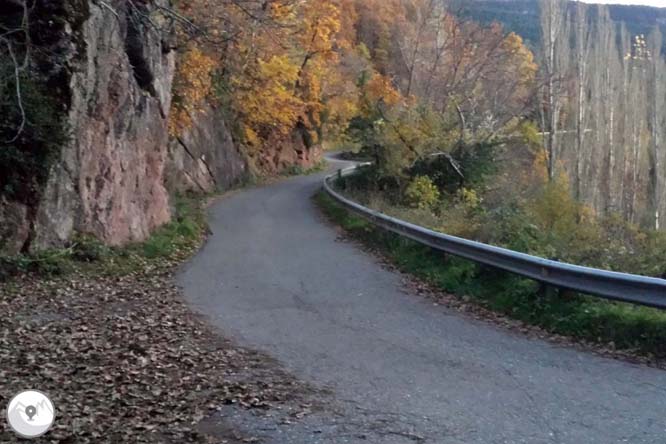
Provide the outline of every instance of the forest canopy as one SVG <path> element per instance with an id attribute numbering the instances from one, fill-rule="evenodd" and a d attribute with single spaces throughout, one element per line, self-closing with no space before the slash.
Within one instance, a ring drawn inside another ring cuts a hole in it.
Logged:
<path id="1" fill-rule="evenodd" d="M 228 111 L 231 121 L 237 122 L 236 135 L 251 153 L 260 153 L 264 144 L 297 131 L 306 134 L 309 143 L 352 141 L 374 147 L 381 167 L 395 174 L 402 165 L 395 165 L 391 158 L 411 162 L 435 152 L 447 151 L 473 140 L 491 140 L 524 115 L 530 102 L 537 67 L 533 55 L 518 35 L 505 32 L 500 25 L 484 26 L 455 18 L 440 0 L 390 1 L 332 0 L 304 2 L 290 0 L 263 2 L 213 2 L 195 0 L 181 6 L 182 11 L 202 33 L 204 37 L 191 39 L 182 52 L 171 127 L 174 134 L 190 124 L 193 112 L 205 97 L 212 97 Z"/>
<path id="2" fill-rule="evenodd" d="M 577 3 L 574 7 L 564 0 L 542 0 L 538 11 L 539 41 L 530 48 L 521 37 L 496 23 L 482 24 L 457 15 L 450 4 L 437 0 L 333 0 L 307 2 L 285 1 L 188 4 L 183 10 L 208 37 L 193 39 L 182 49 L 184 64 L 193 59 L 204 67 L 205 87 L 237 126 L 236 137 L 252 155 L 260 157 L 264 147 L 295 132 L 305 134 L 308 144 L 351 147 L 375 161 L 373 171 L 365 179 L 364 189 L 398 196 L 398 203 L 473 222 L 472 214 L 483 214 L 491 225 L 499 214 L 515 217 L 504 228 L 523 235 L 523 250 L 588 263 L 601 256 L 591 250 L 576 252 L 570 246 L 599 243 L 611 233 L 630 254 L 655 240 L 639 231 L 661 229 L 660 214 L 664 214 L 664 115 L 666 104 L 662 36 L 656 27 L 649 35 L 636 35 L 612 19 L 608 8 Z M 489 232 L 481 222 L 460 224 L 467 228 L 458 234 L 506 245 L 514 245 L 504 232 Z M 177 129 L 179 112 L 202 98 L 179 88 L 172 115 Z M 615 256 L 611 253 L 599 266 L 609 266 Z M 551 239 L 535 239 L 545 231 Z"/>

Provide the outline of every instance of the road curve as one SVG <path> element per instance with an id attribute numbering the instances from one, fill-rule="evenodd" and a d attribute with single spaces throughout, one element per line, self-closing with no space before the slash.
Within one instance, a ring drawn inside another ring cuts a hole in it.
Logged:
<path id="1" fill-rule="evenodd" d="M 383 268 L 376 259 L 351 244 L 337 241 L 336 231 L 323 220 L 311 200 L 323 175 L 292 178 L 272 185 L 236 193 L 211 207 L 209 221 L 213 234 L 205 247 L 182 271 L 179 280 L 191 305 L 239 343 L 265 352 L 274 357 L 298 377 L 333 391 L 339 409 L 334 417 L 314 417 L 297 426 L 261 425 L 252 430 L 268 443 L 489 443 L 654 444 L 666 442 L 666 372 L 600 357 L 527 338 L 438 307 L 404 289 L 399 276 Z"/>

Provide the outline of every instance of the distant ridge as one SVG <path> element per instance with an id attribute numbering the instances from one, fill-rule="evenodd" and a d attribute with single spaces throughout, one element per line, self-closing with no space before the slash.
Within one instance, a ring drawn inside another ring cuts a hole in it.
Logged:
<path id="1" fill-rule="evenodd" d="M 538 44 L 540 37 L 539 9 L 537 0 L 452 0 L 452 9 L 460 15 L 484 23 L 499 22 L 508 30 L 520 35 L 532 45 Z M 612 18 L 616 23 L 625 23 L 629 32 L 634 35 L 641 34 L 649 34 L 657 24 L 664 34 L 666 44 L 666 7 L 661 8 L 648 6 L 626 5 L 607 5 Z M 569 3 L 573 6 L 576 2 L 572 1 Z"/>

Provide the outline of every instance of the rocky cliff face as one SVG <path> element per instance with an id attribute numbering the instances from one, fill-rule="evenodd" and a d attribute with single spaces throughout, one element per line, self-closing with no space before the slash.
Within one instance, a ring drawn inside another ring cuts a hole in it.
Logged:
<path id="1" fill-rule="evenodd" d="M 63 246 L 75 231 L 90 233 L 110 244 L 117 244 L 145 238 L 153 228 L 168 221 L 170 216 L 167 192 L 163 183 L 163 174 L 167 153 L 167 124 L 175 59 L 163 32 L 159 33 L 146 24 L 144 15 L 153 7 L 150 2 L 134 2 L 134 6 L 123 0 L 108 0 L 103 2 L 61 0 L 37 2 L 30 19 L 50 35 L 42 45 L 55 50 L 45 58 L 35 60 L 45 84 L 56 85 L 58 101 L 62 104 L 70 140 L 56 155 L 44 186 L 34 202 L 5 202 L 0 205 L 0 220 L 12 221 L 0 235 L 0 241 L 6 251 L 34 250 Z"/>
<path id="2" fill-rule="evenodd" d="M 247 160 L 232 138 L 230 131 L 224 119 L 217 110 L 207 104 L 192 120 L 194 125 L 177 137 L 173 137 L 169 144 L 169 154 L 165 179 L 167 187 L 171 192 L 208 192 L 227 189 L 237 185 L 245 180 L 249 174 Z"/>
<path id="3" fill-rule="evenodd" d="M 101 2 L 90 0 L 37 0 L 30 13 L 32 39 L 41 49 L 35 53 L 30 73 L 41 83 L 56 106 L 68 135 L 66 143 L 58 145 L 39 179 L 22 172 L 14 182 L 19 183 L 25 178 L 31 182 L 21 193 L 3 194 L 5 183 L 0 176 L 0 255 L 67 246 L 75 232 L 90 234 L 111 245 L 144 240 L 154 228 L 170 220 L 169 192 L 207 192 L 229 188 L 243 181 L 249 174 L 248 158 L 234 141 L 223 117 L 211 106 L 206 106 L 193 120 L 193 127 L 169 141 L 168 123 L 176 58 L 168 21 L 150 12 L 161 6 L 170 6 L 170 0 L 108 0 Z M 304 137 L 296 130 L 291 140 L 270 140 L 260 157 L 250 160 L 260 172 L 277 172 L 292 165 L 311 166 L 318 160 L 319 151 L 308 146 Z M 11 171 L 12 163 L 4 163 L 0 171 Z M 29 140 L 20 149 L 30 152 Z"/>
<path id="4" fill-rule="evenodd" d="M 169 144 L 169 154 L 165 178 L 168 190 L 174 192 L 208 192 L 228 189 L 245 181 L 252 175 L 274 175 L 294 166 L 306 169 L 313 167 L 322 159 L 322 146 L 309 143 L 311 136 L 305 129 L 296 128 L 289 137 L 272 134 L 258 153 L 248 153 L 232 138 L 232 133 L 221 112 L 210 104 L 203 106 L 196 116 L 192 116 L 193 125 L 177 137 L 173 137 Z"/>
<path id="5" fill-rule="evenodd" d="M 124 0 L 116 0 L 98 4 L 89 1 L 87 18 L 80 27 L 78 40 L 69 32 L 72 52 L 68 61 L 71 67 L 69 82 L 70 104 L 68 112 L 69 125 L 72 130 L 71 139 L 52 168 L 34 220 L 31 250 L 59 246 L 66 242 L 74 230 L 92 234 L 112 245 L 144 239 L 152 229 L 170 220 L 168 196 L 163 183 L 163 172 L 166 158 L 167 124 L 176 54 L 168 48 L 162 34 L 150 29 L 140 18 L 141 11 L 132 11 Z M 143 6 L 148 13 L 151 6 Z"/>

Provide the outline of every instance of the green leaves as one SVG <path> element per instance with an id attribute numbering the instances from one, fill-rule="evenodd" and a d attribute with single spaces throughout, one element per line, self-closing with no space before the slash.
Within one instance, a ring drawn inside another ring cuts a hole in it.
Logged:
<path id="1" fill-rule="evenodd" d="M 21 92 L 21 104 L 25 113 L 25 124 L 19 133 L 22 117 L 18 101 L 15 78 L 6 72 L 8 67 L 12 66 L 10 61 L 0 58 L 0 77 L 4 79 L 0 84 L 0 196 L 26 203 L 35 200 L 46 180 L 51 164 L 56 158 L 62 145 L 68 140 L 68 130 L 65 124 L 65 114 L 47 89 L 34 76 L 24 73 L 20 76 Z"/>

